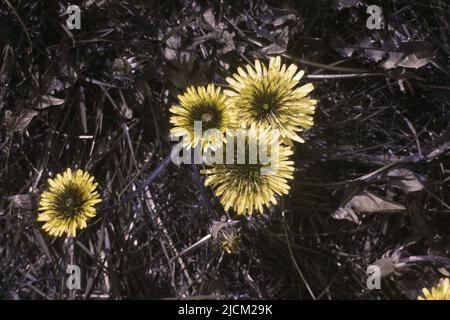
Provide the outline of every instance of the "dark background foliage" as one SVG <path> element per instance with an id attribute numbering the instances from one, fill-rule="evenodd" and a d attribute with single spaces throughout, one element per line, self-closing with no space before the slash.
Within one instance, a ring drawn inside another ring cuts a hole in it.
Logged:
<path id="1" fill-rule="evenodd" d="M 449 4 L 447 0 L 337 1 L 168 1 L 74 1 L 82 10 L 82 30 L 67 30 L 64 15 L 68 2 L 47 0 L 25 1 L 1 0 L 0 11 L 0 299 L 111 298 L 169 298 L 192 297 L 214 298 L 339 299 L 415 299 L 422 288 L 433 285 L 448 272 L 441 258 L 450 255 L 450 192 L 449 177 L 450 120 Z M 295 62 L 308 72 L 306 80 L 317 86 L 311 95 L 319 100 L 314 127 L 306 133 L 306 144 L 295 146 L 296 177 L 289 195 L 280 200 L 280 205 L 248 218 L 230 217 L 240 220 L 242 242 L 238 255 L 225 255 L 214 241 L 204 243 L 177 258 L 172 257 L 208 234 L 210 225 L 225 213 L 210 189 L 204 188 L 197 167 L 168 165 L 145 189 L 142 183 L 170 152 L 168 109 L 187 85 L 212 82 L 222 86 L 238 66 L 276 54 L 284 55 L 284 62 Z M 96 216 L 71 246 L 63 239 L 52 239 L 42 232 L 36 220 L 36 200 L 50 177 L 68 167 L 86 169 L 98 179 L 103 199 Z M 368 290 L 366 268 L 384 255 L 399 256 L 403 263 L 421 255 L 423 261 L 411 263 L 384 278 L 380 290 Z M 82 290 L 69 292 L 65 286 L 67 263 L 80 265 L 82 272 Z M 374 3 L 382 6 L 384 23 L 379 31 L 366 28 L 366 6 Z"/>

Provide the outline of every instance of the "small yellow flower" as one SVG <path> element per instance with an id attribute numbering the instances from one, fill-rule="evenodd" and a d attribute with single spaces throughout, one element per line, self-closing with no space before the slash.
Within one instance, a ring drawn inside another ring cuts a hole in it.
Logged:
<path id="1" fill-rule="evenodd" d="M 423 293 L 423 296 L 419 296 L 417 300 L 450 300 L 450 282 L 449 278 L 444 278 L 446 279 L 442 279 L 436 287 L 431 288 L 431 293 L 428 289 L 424 288 L 422 289 Z"/>
<path id="2" fill-rule="evenodd" d="M 206 187 L 211 185 L 216 196 L 220 197 L 220 201 L 227 212 L 232 206 L 238 214 L 252 214 L 253 210 L 255 209 L 262 213 L 264 209 L 272 204 L 277 204 L 276 195 L 288 194 L 290 187 L 287 182 L 293 178 L 293 166 L 294 162 L 289 160 L 289 156 L 293 154 L 291 147 L 281 144 L 281 140 L 278 134 L 271 130 L 259 128 L 257 131 L 253 125 L 249 130 L 239 130 L 234 139 L 238 139 L 241 135 L 245 134 L 246 154 L 246 159 L 244 163 L 239 163 L 235 153 L 234 163 L 214 164 L 201 172 L 207 175 L 205 182 Z M 251 163 L 247 152 L 250 145 L 259 145 L 260 148 L 259 153 L 266 154 L 268 159 L 260 159 L 258 156 L 254 163 Z M 263 138 L 268 140 L 261 143 Z"/>
<path id="3" fill-rule="evenodd" d="M 238 253 L 239 249 L 240 241 L 241 241 L 240 236 L 236 231 L 232 231 L 223 235 L 223 240 L 220 241 L 220 246 L 223 251 L 228 254 L 234 254 Z"/>
<path id="4" fill-rule="evenodd" d="M 38 216 L 38 221 L 44 221 L 43 229 L 49 234 L 56 237 L 60 237 L 64 233 L 75 238 L 77 228 L 82 229 L 87 227 L 86 219 L 96 216 L 96 210 L 93 206 L 101 201 L 99 194 L 96 190 L 97 184 L 93 182 L 94 178 L 81 170 L 77 170 L 74 174 L 70 168 L 61 174 L 57 174 L 56 179 L 48 179 L 48 191 L 43 192 L 41 196 L 38 210 L 42 211 Z"/>
<path id="5" fill-rule="evenodd" d="M 246 71 L 242 68 L 237 69 L 238 73 L 234 74 L 232 78 L 226 78 L 232 90 L 223 91 L 230 97 L 230 105 L 238 116 L 237 125 L 248 128 L 251 124 L 280 130 L 282 136 L 286 141 L 294 140 L 300 142 L 305 141 L 296 134 L 313 125 L 313 115 L 315 111 L 316 100 L 310 98 L 307 94 L 315 88 L 311 83 L 301 86 L 297 86 L 304 73 L 303 69 L 297 73 L 297 66 L 293 64 L 289 66 L 280 63 L 282 59 L 278 56 L 270 59 L 268 68 L 257 59 L 254 68 L 250 65 L 245 66 Z"/>
<path id="6" fill-rule="evenodd" d="M 226 104 L 227 96 L 223 94 L 220 88 L 211 84 L 206 87 L 202 86 L 198 87 L 188 87 L 185 93 L 178 96 L 181 105 L 171 107 L 169 111 L 175 115 L 171 116 L 170 121 L 174 126 L 170 131 L 175 137 L 183 137 L 184 147 L 189 148 L 196 147 L 199 142 L 204 150 L 210 147 L 214 150 L 220 147 L 225 141 L 224 134 L 228 128 L 233 126 L 234 122 L 234 115 Z M 194 124 L 195 120 L 201 122 L 202 128 L 202 134 L 194 134 Z M 218 129 L 207 132 L 205 132 L 210 129 Z"/>

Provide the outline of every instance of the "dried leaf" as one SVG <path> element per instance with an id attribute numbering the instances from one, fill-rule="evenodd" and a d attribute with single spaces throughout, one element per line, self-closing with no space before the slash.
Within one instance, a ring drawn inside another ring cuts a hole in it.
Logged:
<path id="1" fill-rule="evenodd" d="M 271 55 L 284 53 L 285 51 L 285 49 L 276 44 L 272 44 L 267 46 L 262 49 L 261 50 L 262 53 L 265 54 Z"/>
<path id="2" fill-rule="evenodd" d="M 424 41 L 411 41 L 409 42 L 401 42 L 399 50 L 405 54 L 403 60 L 397 65 L 407 68 L 414 68 L 416 69 L 426 65 L 431 61 L 433 53 L 433 47 L 430 42 Z"/>
<path id="3" fill-rule="evenodd" d="M 358 215 L 350 208 L 344 207 L 340 207 L 332 213 L 332 218 L 336 219 L 337 220 L 347 220 L 354 223 L 359 224 L 360 221 Z"/>
<path id="4" fill-rule="evenodd" d="M 374 46 L 370 38 L 366 38 L 362 40 L 361 45 L 362 48 L 374 48 L 373 50 L 371 49 L 365 49 L 361 50 L 361 55 L 367 59 L 371 61 L 378 62 L 382 59 L 385 53 L 383 50 L 379 50 Z"/>
<path id="5" fill-rule="evenodd" d="M 420 177 L 415 173 L 407 169 L 401 168 L 397 169 L 394 169 L 388 172 L 387 175 L 389 177 L 393 177 L 392 182 L 403 190 L 407 192 L 413 192 L 422 190 L 424 187 L 423 182 L 422 184 L 421 179 L 424 180 L 424 177 Z"/>
<path id="6" fill-rule="evenodd" d="M 178 58 L 179 54 L 178 52 L 181 46 L 181 36 L 177 33 L 168 38 L 166 42 L 167 46 L 164 49 L 163 53 L 167 60 L 174 60 Z"/>
<path id="7" fill-rule="evenodd" d="M 425 65 L 431 61 L 433 53 L 433 49 L 432 45 L 428 42 L 424 41 L 410 41 L 408 42 L 401 42 L 398 48 L 393 51 L 389 52 L 388 57 L 385 62 L 383 62 L 381 66 L 386 69 L 389 69 L 397 67 L 413 68 L 417 69 Z"/>
<path id="8" fill-rule="evenodd" d="M 48 107 L 50 106 L 61 105 L 66 101 L 63 99 L 57 98 L 53 96 L 49 95 L 44 95 L 42 96 L 41 96 L 36 105 L 35 108 L 40 110 Z"/>
<path id="9" fill-rule="evenodd" d="M 213 11 L 210 7 L 209 9 L 208 9 L 204 12 L 203 17 L 206 23 L 210 25 L 211 27 L 215 28 L 216 26 L 216 22 Z"/>
<path id="10" fill-rule="evenodd" d="M 260 50 L 264 54 L 280 54 L 285 52 L 288 44 L 289 34 L 289 30 L 286 26 L 283 30 L 279 35 L 275 43 L 273 43 Z"/>
<path id="11" fill-rule="evenodd" d="M 360 0 L 336 0 L 336 7 L 338 10 L 342 10 L 342 9 L 355 6 L 359 4 L 360 2 Z"/>
<path id="12" fill-rule="evenodd" d="M 284 24 L 289 21 L 294 20 L 295 22 L 296 18 L 296 15 L 292 13 L 291 13 L 276 17 L 272 22 L 272 24 L 276 27 L 280 26 Z"/>
<path id="13" fill-rule="evenodd" d="M 33 204 L 34 200 L 32 196 L 32 195 L 27 194 L 23 194 L 21 195 L 16 195 L 8 197 L 9 202 L 10 200 L 10 205 L 13 207 L 21 209 L 30 210 L 33 208 Z"/>
<path id="14" fill-rule="evenodd" d="M 367 191 L 363 191 L 358 193 L 351 198 L 344 206 L 337 209 L 332 215 L 333 218 L 338 220 L 343 219 L 351 221 L 359 224 L 359 218 L 357 214 L 367 213 L 394 212 L 401 212 L 407 209 L 402 205 L 393 201 L 385 199 L 371 192 Z"/>
<path id="15" fill-rule="evenodd" d="M 385 69 L 389 69 L 396 68 L 398 65 L 402 60 L 403 54 L 398 52 L 391 52 L 388 54 L 388 58 L 381 64 L 381 67 Z"/>
<path id="16" fill-rule="evenodd" d="M 359 213 L 366 213 L 389 212 L 398 212 L 406 210 L 404 206 L 400 204 L 390 200 L 384 199 L 371 192 L 365 191 L 361 193 L 354 196 L 347 204 L 354 210 Z"/>
<path id="17" fill-rule="evenodd" d="M 5 125 L 8 131 L 13 131 L 15 132 L 24 130 L 29 124 L 34 117 L 39 113 L 35 111 L 30 109 L 23 109 L 14 113 L 8 109 L 5 113 Z"/>

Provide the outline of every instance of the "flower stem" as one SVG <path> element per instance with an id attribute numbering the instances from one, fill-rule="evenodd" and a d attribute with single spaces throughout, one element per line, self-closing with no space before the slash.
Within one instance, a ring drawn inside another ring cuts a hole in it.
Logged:
<path id="1" fill-rule="evenodd" d="M 129 201 L 146 189 L 148 185 L 152 183 L 167 167 L 171 162 L 171 153 L 173 152 L 169 152 L 165 157 L 159 164 L 135 191 L 130 192 L 121 200 L 117 206 L 119 206 Z"/>
<path id="2" fill-rule="evenodd" d="M 431 262 L 438 263 L 444 265 L 450 266 L 450 258 L 439 256 L 431 256 L 423 255 L 421 256 L 410 256 L 399 261 L 400 264 L 405 264 L 417 262 Z"/>

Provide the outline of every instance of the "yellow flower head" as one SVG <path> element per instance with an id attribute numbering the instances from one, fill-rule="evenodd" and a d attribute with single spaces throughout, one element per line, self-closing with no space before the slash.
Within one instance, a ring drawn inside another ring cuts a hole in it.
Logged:
<path id="1" fill-rule="evenodd" d="M 55 179 L 48 179 L 48 191 L 43 192 L 41 196 L 38 210 L 42 212 L 38 216 L 38 221 L 44 221 L 43 229 L 49 234 L 56 237 L 60 237 L 63 233 L 76 237 L 76 228 L 83 229 L 87 227 L 86 220 L 96 215 L 96 210 L 93 206 L 101 201 L 99 194 L 96 190 L 97 184 L 93 182 L 94 178 L 81 170 L 77 170 L 74 174 L 70 168 L 61 174 L 58 174 Z"/>
<path id="2" fill-rule="evenodd" d="M 293 179 L 293 162 L 288 159 L 293 152 L 291 148 L 282 144 L 279 135 L 270 130 L 259 128 L 257 131 L 253 125 L 249 130 L 240 130 L 233 136 L 237 141 L 234 146 L 239 145 L 239 141 L 244 135 L 245 143 L 245 161 L 240 161 L 236 157 L 238 153 L 234 153 L 234 163 L 214 164 L 209 166 L 206 170 L 202 170 L 202 173 L 207 175 L 205 182 L 205 186 L 212 186 L 216 196 L 220 197 L 220 201 L 227 212 L 232 206 L 238 214 L 251 214 L 255 208 L 262 213 L 264 206 L 268 207 L 272 204 L 277 204 L 276 195 L 288 194 L 290 188 L 287 183 L 289 179 Z M 250 161 L 251 145 L 259 147 L 258 153 L 266 156 L 263 157 L 256 157 L 255 161 Z"/>
<path id="3" fill-rule="evenodd" d="M 169 111 L 175 115 L 171 116 L 170 121 L 174 126 L 170 131 L 175 137 L 183 137 L 184 147 L 189 148 L 195 147 L 200 142 L 203 150 L 210 147 L 214 150 L 222 145 L 225 141 L 224 134 L 227 128 L 233 126 L 234 120 L 234 116 L 230 109 L 226 105 L 227 96 L 223 94 L 220 88 L 211 84 L 206 87 L 202 86 L 196 88 L 192 87 L 188 87 L 185 93 L 178 96 L 181 105 L 171 107 Z M 201 122 L 202 128 L 202 134 L 194 134 L 194 125 L 196 121 Z M 210 129 L 217 129 L 209 132 L 206 132 Z"/>
<path id="4" fill-rule="evenodd" d="M 297 86 L 304 73 L 303 69 L 297 73 L 297 66 L 281 64 L 280 56 L 270 59 L 268 68 L 257 59 L 254 68 L 250 65 L 245 66 L 246 71 L 242 68 L 237 69 L 238 73 L 226 79 L 232 89 L 223 91 L 230 97 L 230 105 L 239 116 L 238 125 L 248 127 L 253 123 L 259 126 L 268 127 L 279 130 L 283 139 L 304 142 L 296 133 L 313 126 L 313 115 L 315 111 L 316 100 L 311 99 L 308 95 L 314 88 L 311 83 L 301 86 Z"/>
<path id="5" fill-rule="evenodd" d="M 431 293 L 428 289 L 424 288 L 422 289 L 423 293 L 423 296 L 419 296 L 417 300 L 450 300 L 450 282 L 449 278 L 444 278 L 446 279 L 442 279 L 436 287 L 431 288 Z"/>
<path id="6" fill-rule="evenodd" d="M 233 231 L 225 234 L 224 233 L 223 240 L 220 241 L 220 246 L 223 251 L 228 254 L 234 254 L 238 253 L 239 247 L 241 240 L 240 235 L 235 231 Z"/>

